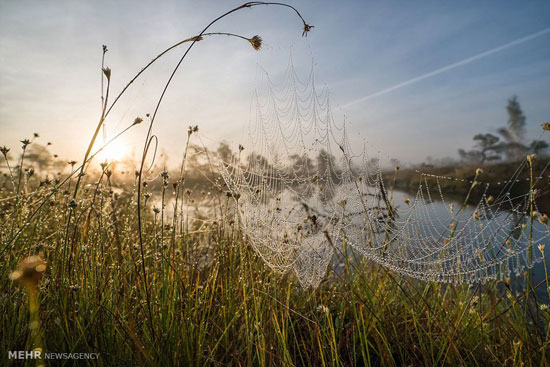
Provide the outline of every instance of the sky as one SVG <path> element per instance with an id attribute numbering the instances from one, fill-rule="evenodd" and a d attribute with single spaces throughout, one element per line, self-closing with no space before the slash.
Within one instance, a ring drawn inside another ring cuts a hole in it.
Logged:
<path id="1" fill-rule="evenodd" d="M 242 40 L 226 37 L 212 38 L 196 44 L 176 75 L 160 109 L 154 129 L 161 150 L 170 156 L 181 156 L 189 125 L 199 125 L 205 144 L 215 147 L 222 139 L 237 145 L 244 129 L 252 117 L 251 103 L 259 68 L 267 71 L 275 82 L 283 76 L 291 50 L 299 72 L 306 76 L 313 61 L 316 83 L 329 88 L 335 119 L 349 121 L 349 129 L 386 155 L 407 163 L 421 162 L 427 158 L 457 157 L 457 149 L 473 147 L 472 136 L 478 133 L 494 133 L 507 122 L 506 101 L 516 94 L 527 119 L 529 139 L 538 138 L 542 122 L 550 120 L 550 1 L 470 1 L 452 2 L 430 1 L 332 1 L 304 0 L 291 2 L 314 28 L 307 37 L 301 37 L 302 26 L 295 14 L 285 8 L 270 6 L 242 10 L 218 22 L 211 31 L 238 33 L 249 37 L 259 34 L 265 42 L 258 53 Z M 40 133 L 39 143 L 53 142 L 51 151 L 69 159 L 81 159 L 101 114 L 101 45 L 108 45 L 105 64 L 112 69 L 111 93 L 115 94 L 149 61 L 166 47 L 198 33 L 211 19 L 242 3 L 237 1 L 14 1 L 0 0 L 0 144 L 19 149 L 19 140 Z M 170 53 L 128 90 L 105 123 L 108 138 L 132 123 L 135 117 L 151 113 L 166 81 L 184 49 L 179 49 Z M 115 143 L 121 150 L 137 156 L 143 147 L 147 126 L 141 123 Z"/>

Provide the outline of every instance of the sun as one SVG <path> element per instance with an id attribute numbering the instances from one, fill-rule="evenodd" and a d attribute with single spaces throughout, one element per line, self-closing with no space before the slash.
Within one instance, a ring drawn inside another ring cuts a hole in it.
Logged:
<path id="1" fill-rule="evenodd" d="M 120 162 L 124 160 L 124 159 L 128 157 L 129 152 L 125 144 L 121 144 L 120 142 L 115 141 L 105 147 L 101 152 L 99 152 L 97 156 L 99 161 L 103 162 L 104 161 L 113 162 L 115 161 Z"/>

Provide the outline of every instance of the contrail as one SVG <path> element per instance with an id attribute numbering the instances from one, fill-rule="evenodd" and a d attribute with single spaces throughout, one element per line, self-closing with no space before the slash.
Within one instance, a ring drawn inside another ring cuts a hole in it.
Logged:
<path id="1" fill-rule="evenodd" d="M 403 87 L 453 69 L 504 50 L 539 37 L 548 33 L 550 33 L 550 28 L 546 28 L 542 30 L 532 34 L 497 47 L 470 57 L 435 70 L 420 76 L 413 78 L 401 83 L 347 103 L 341 106 L 344 108 L 363 102 L 375 97 L 386 94 Z"/>

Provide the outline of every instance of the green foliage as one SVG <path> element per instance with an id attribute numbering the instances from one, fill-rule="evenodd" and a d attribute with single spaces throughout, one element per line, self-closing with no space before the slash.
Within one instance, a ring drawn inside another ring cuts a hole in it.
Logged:
<path id="1" fill-rule="evenodd" d="M 40 285 L 40 312 L 45 351 L 100 352 L 96 365 L 191 366 L 251 365 L 268 366 L 432 365 L 467 366 L 541 366 L 550 351 L 547 336 L 550 312 L 532 299 L 526 301 L 523 292 L 513 291 L 507 283 L 495 282 L 479 285 L 447 285 L 428 283 L 398 276 L 387 270 L 355 257 L 353 252 L 343 251 L 318 290 L 301 289 L 293 276 L 274 274 L 254 252 L 237 224 L 233 198 L 222 195 L 203 199 L 210 206 L 193 217 L 178 214 L 174 220 L 165 211 L 174 203 L 161 174 L 157 179 L 162 191 L 148 191 L 157 181 L 150 181 L 143 194 L 149 196 L 143 207 L 144 264 L 139 256 L 135 188 L 131 183 L 114 190 L 112 183 L 123 180 L 120 172 L 105 166 L 105 174 L 95 178 L 86 176 L 76 202 L 66 258 L 61 258 L 65 241 L 64 225 L 69 214 L 71 180 L 53 191 L 53 183 L 37 184 L 42 172 L 36 172 L 36 181 L 23 182 L 19 199 L 14 198 L 12 185 L 7 176 L 0 183 L 4 217 L 0 223 L 0 241 L 4 267 L 0 272 L 0 284 L 3 296 L 0 300 L 0 364 L 7 364 L 7 350 L 27 350 L 32 338 L 28 328 L 27 294 L 7 277 L 21 258 L 40 252 L 49 265 Z M 140 272 L 142 264 L 147 273 L 151 312 L 147 311 L 146 292 Z M 182 208 L 192 206 L 189 197 L 181 195 Z"/>

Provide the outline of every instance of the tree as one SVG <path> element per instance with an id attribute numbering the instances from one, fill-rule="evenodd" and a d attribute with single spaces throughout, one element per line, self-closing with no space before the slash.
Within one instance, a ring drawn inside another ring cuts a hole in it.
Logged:
<path id="1" fill-rule="evenodd" d="M 542 155 L 543 154 L 547 151 L 549 147 L 548 143 L 542 140 L 533 140 L 530 145 L 528 150 L 538 155 Z"/>
<path id="2" fill-rule="evenodd" d="M 508 159 L 513 159 L 517 160 L 521 159 L 528 147 L 522 144 L 525 137 L 526 123 L 526 119 L 516 96 L 513 96 L 508 102 L 507 108 L 508 118 L 507 126 L 498 130 L 501 136 L 505 139 L 506 143 L 501 145 L 500 150 L 506 153 Z"/>
<path id="3" fill-rule="evenodd" d="M 459 149 L 458 153 L 463 160 L 469 162 L 482 164 L 488 161 L 498 160 L 501 159 L 499 153 L 502 145 L 498 143 L 500 139 L 496 136 L 489 133 L 485 134 L 476 134 L 473 139 L 476 143 L 477 149 L 466 151 L 462 149 Z"/>
<path id="4" fill-rule="evenodd" d="M 480 159 L 482 164 L 486 161 L 498 160 L 501 158 L 498 154 L 499 146 L 499 141 L 500 139 L 496 136 L 488 133 L 486 134 L 478 134 L 473 137 L 473 139 L 476 143 L 479 149 L 480 153 Z"/>
<path id="5" fill-rule="evenodd" d="M 514 96 L 508 100 L 507 111 L 509 116 L 507 126 L 508 131 L 513 134 L 516 140 L 521 143 L 525 139 L 526 119 L 520 105 L 518 101 L 516 96 Z"/>

